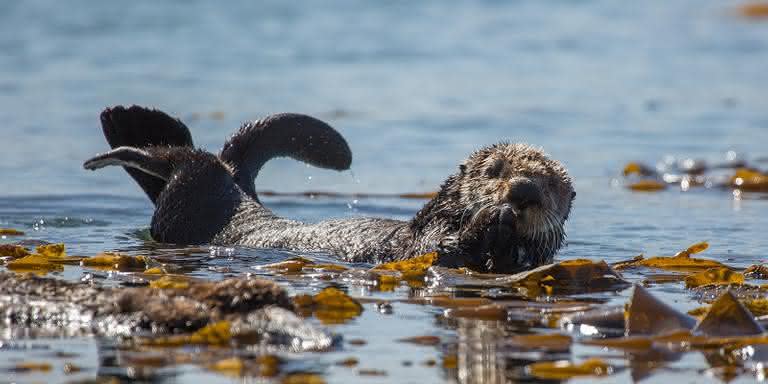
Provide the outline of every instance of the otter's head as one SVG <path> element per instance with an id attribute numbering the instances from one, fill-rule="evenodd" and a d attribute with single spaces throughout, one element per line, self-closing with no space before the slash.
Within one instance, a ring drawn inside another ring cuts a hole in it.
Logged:
<path id="1" fill-rule="evenodd" d="M 541 150 L 525 144 L 500 143 L 475 152 L 461 165 L 458 173 L 450 177 L 443 185 L 437 197 L 422 210 L 414 221 L 428 227 L 436 223 L 450 234 L 447 240 L 465 259 L 459 263 L 476 269 L 501 273 L 509 273 L 551 262 L 554 255 L 561 246 L 565 237 L 564 224 L 568 217 L 575 194 L 571 180 L 562 164 L 547 157 Z"/>

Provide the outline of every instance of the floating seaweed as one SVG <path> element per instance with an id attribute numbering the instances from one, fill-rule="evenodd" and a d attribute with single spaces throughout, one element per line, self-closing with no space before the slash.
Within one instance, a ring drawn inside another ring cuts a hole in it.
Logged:
<path id="1" fill-rule="evenodd" d="M 190 285 L 191 280 L 189 277 L 181 275 L 164 275 L 158 279 L 154 280 L 149 283 L 149 287 L 153 288 L 162 289 L 188 289 Z"/>
<path id="2" fill-rule="evenodd" d="M 664 190 L 668 187 L 666 184 L 660 181 L 654 180 L 641 180 L 628 184 L 628 188 L 634 191 L 649 192 L 654 192 Z"/>
<path id="3" fill-rule="evenodd" d="M 396 276 L 404 280 L 422 280 L 426 275 L 428 269 L 436 263 L 438 257 L 436 252 L 432 252 L 405 260 L 381 264 L 370 270 L 375 272 L 388 271 L 397 272 Z"/>
<path id="4" fill-rule="evenodd" d="M 764 19 L 768 19 L 768 3 L 760 2 L 755 2 L 742 5 L 738 9 L 738 13 L 742 16 L 751 19 L 757 20 Z"/>
<path id="5" fill-rule="evenodd" d="M 743 284 L 745 279 L 744 274 L 732 270 L 726 267 L 721 267 L 717 268 L 713 268 L 687 276 L 686 276 L 684 280 L 687 288 L 695 288 L 707 285 L 720 285 Z"/>
<path id="6" fill-rule="evenodd" d="M 526 367 L 527 373 L 533 376 L 541 379 L 556 380 L 565 380 L 577 377 L 588 376 L 605 376 L 613 373 L 613 368 L 603 360 L 598 358 L 592 358 L 577 364 L 569 361 L 541 362 L 534 363 Z"/>
<path id="7" fill-rule="evenodd" d="M 613 264 L 613 268 L 620 270 L 632 267 L 645 267 L 675 271 L 681 271 L 686 272 L 706 270 L 714 268 L 722 268 L 729 269 L 726 265 L 714 260 L 694 258 L 690 256 L 702 252 L 708 248 L 708 242 L 701 242 L 695 244 L 673 256 L 657 256 L 646 258 L 641 255 L 629 260 Z"/>
<path id="8" fill-rule="evenodd" d="M 19 230 L 8 228 L 0 228 L 0 237 L 11 236 L 24 236 L 25 234 L 24 232 Z"/>
<path id="9" fill-rule="evenodd" d="M 323 377 L 317 374 L 313 373 L 293 373 L 286 376 L 282 379 L 281 384 L 325 384 L 326 382 Z"/>
<path id="10" fill-rule="evenodd" d="M 709 247 L 701 241 L 671 256 L 638 257 L 611 265 L 599 260 L 577 259 L 557 262 L 513 275 L 481 274 L 465 270 L 435 267 L 436 253 L 371 268 L 315 261 L 307 257 L 296 257 L 256 267 L 259 274 L 293 282 L 307 282 L 309 292 L 320 283 L 322 290 L 266 300 L 283 308 L 257 307 L 253 291 L 241 284 L 250 280 L 240 277 L 213 283 L 193 278 L 173 263 L 172 257 L 135 256 L 112 252 L 89 257 L 68 256 L 62 244 L 43 245 L 32 250 L 18 244 L 0 247 L 8 270 L 18 261 L 35 261 L 36 272 L 59 271 L 68 268 L 116 272 L 123 284 L 139 278 L 145 286 L 129 288 L 101 286 L 98 281 L 76 284 L 5 273 L 0 288 L 26 289 L 35 285 L 39 293 L 71 292 L 78 300 L 52 305 L 47 296 L 31 296 L 28 301 L 0 307 L 6 313 L 44 315 L 36 319 L 62 319 L 61 314 L 72 315 L 71 304 L 87 318 L 95 313 L 89 303 L 119 302 L 125 312 L 107 312 L 96 315 L 118 316 L 133 327 L 149 321 L 154 332 L 121 333 L 128 344 L 121 344 L 124 363 L 149 374 L 159 368 L 189 363 L 215 373 L 236 378 L 256 377 L 283 382 L 325 382 L 324 374 L 293 369 L 277 348 L 264 353 L 261 346 L 279 345 L 291 351 L 324 350 L 334 344 L 333 337 L 311 326 L 313 322 L 335 327 L 360 317 L 364 305 L 387 306 L 389 311 L 373 311 L 373 316 L 391 312 L 392 305 L 421 305 L 435 308 L 438 321 L 462 334 L 465 328 L 501 333 L 484 336 L 503 354 L 519 360 L 512 376 L 523 379 L 564 380 L 577 377 L 602 376 L 629 369 L 634 377 L 641 377 L 689 352 L 703 353 L 713 375 L 729 376 L 755 371 L 735 368 L 768 357 L 768 338 L 758 317 L 768 313 L 764 289 L 749 279 L 764 278 L 761 264 L 742 271 L 713 260 L 694 257 Z M 685 284 L 693 294 L 716 299 L 709 305 L 686 314 L 660 300 L 637 284 L 625 306 L 605 306 L 607 298 L 631 285 L 619 270 L 629 270 L 655 282 Z M 411 344 L 438 351 L 440 358 L 408 360 L 406 366 L 443 369 L 453 375 L 479 357 L 457 347 L 454 337 L 428 333 L 414 336 L 392 338 L 392 342 Z M 570 356 L 574 344 L 617 350 L 628 355 L 626 365 L 588 355 Z M 334 361 L 332 365 L 357 369 L 349 373 L 365 376 L 390 376 L 394 373 L 361 364 L 356 356 Z M 328 281 L 353 281 L 375 294 L 352 296 Z M 411 291 L 408 298 L 393 298 L 385 291 L 400 286 L 399 292 Z M 345 348 L 366 346 L 365 339 L 345 339 Z M 671 271 L 655 275 L 646 273 L 644 269 Z M 95 324 L 89 331 L 110 335 Z"/>
<path id="11" fill-rule="evenodd" d="M 148 257 L 142 256 L 135 256 L 106 252 L 89 258 L 83 258 L 80 262 L 81 266 L 107 271 L 129 271 L 140 272 L 145 271 L 150 263 L 151 263 Z"/>
<path id="12" fill-rule="evenodd" d="M 299 295 L 293 298 L 293 302 L 298 312 L 307 316 L 314 314 L 319 320 L 325 324 L 341 324 L 359 316 L 363 310 L 362 305 L 337 288 L 333 287 L 329 287 L 324 289 L 315 295 Z"/>
<path id="13" fill-rule="evenodd" d="M 359 360 L 353 357 L 349 357 L 342 360 L 336 362 L 335 365 L 340 366 L 347 367 L 351 368 L 356 366 L 359 364 Z"/>
<path id="14" fill-rule="evenodd" d="M 543 295 L 564 294 L 605 290 L 620 290 L 630 285 L 623 277 L 604 261 L 595 262 L 588 259 L 574 259 L 546 265 L 521 273 L 496 279 L 488 284 L 501 284 L 523 290 L 528 297 L 535 297 Z"/>
<path id="15" fill-rule="evenodd" d="M 5 267 L 12 271 L 20 273 L 26 272 L 45 273 L 55 271 L 63 271 L 64 267 L 58 263 L 53 263 L 49 258 L 36 254 L 32 254 L 6 263 Z"/>
<path id="16" fill-rule="evenodd" d="M 27 248 L 19 245 L 11 244 L 0 244 L 0 256 L 5 256 L 11 258 L 19 258 L 31 255 L 31 254 Z"/>
<path id="17" fill-rule="evenodd" d="M 622 170 L 624 184 L 629 190 L 645 192 L 655 192 L 664 190 L 671 186 L 677 186 L 682 191 L 687 191 L 693 188 L 713 188 L 733 190 L 733 197 L 740 198 L 742 192 L 768 192 L 768 174 L 754 167 L 750 166 L 743 160 L 730 160 L 725 163 L 710 165 L 701 160 L 685 159 L 669 163 L 663 163 L 655 169 L 649 166 L 635 162 L 628 163 Z M 755 6 L 756 10 L 762 8 Z"/>
<path id="18" fill-rule="evenodd" d="M 674 359 L 677 352 L 693 350 L 701 351 L 714 368 L 725 366 L 740 366 L 746 360 L 761 361 L 768 357 L 768 336 L 763 328 L 755 319 L 753 314 L 729 291 L 724 292 L 704 312 L 700 319 L 696 321 L 659 301 L 639 286 L 635 286 L 635 291 L 626 308 L 626 332 L 624 337 L 583 339 L 579 343 L 646 354 L 653 352 L 664 359 Z M 746 347 L 750 350 L 748 354 L 742 354 Z"/>
<path id="19" fill-rule="evenodd" d="M 399 342 L 407 343 L 425 346 L 435 346 L 440 344 L 441 340 L 438 336 L 433 336 L 428 335 L 424 336 L 417 336 L 405 338 L 397 340 Z"/>
<path id="20" fill-rule="evenodd" d="M 764 173 L 751 169 L 744 168 L 738 168 L 735 172 L 733 176 L 731 177 L 729 182 L 731 187 L 741 190 L 751 192 L 768 192 L 768 176 Z"/>

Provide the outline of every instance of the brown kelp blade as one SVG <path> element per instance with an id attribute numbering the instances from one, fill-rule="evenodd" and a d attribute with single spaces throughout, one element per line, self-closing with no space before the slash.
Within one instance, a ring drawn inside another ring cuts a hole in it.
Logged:
<path id="1" fill-rule="evenodd" d="M 695 319 L 672 308 L 652 295 L 644 288 L 638 284 L 635 284 L 633 293 L 627 305 L 626 311 L 625 336 L 642 335 L 655 335 L 679 329 L 692 329 L 695 323 Z"/>
<path id="2" fill-rule="evenodd" d="M 596 262 L 586 259 L 574 259 L 541 266 L 532 270 L 499 278 L 488 284 L 494 284 L 519 287 L 527 290 L 529 296 L 582 293 L 593 291 L 612 290 L 622 290 L 630 285 L 622 276 L 603 261 Z"/>
<path id="3" fill-rule="evenodd" d="M 761 334 L 765 332 L 763 328 L 755 319 L 752 313 L 741 304 L 731 291 L 726 291 L 715 300 L 706 313 L 693 330 L 694 334 L 698 335 L 723 337 Z"/>

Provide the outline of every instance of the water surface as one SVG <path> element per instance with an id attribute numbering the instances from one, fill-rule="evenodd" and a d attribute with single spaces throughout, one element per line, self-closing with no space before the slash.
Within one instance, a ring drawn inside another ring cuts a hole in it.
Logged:
<path id="1" fill-rule="evenodd" d="M 66 243 L 70 254 L 93 255 L 108 249 L 151 253 L 155 246 L 145 237 L 153 206 L 122 169 L 84 172 L 82 161 L 107 147 L 99 129 L 98 114 L 106 105 L 127 104 L 153 105 L 185 120 L 198 145 L 215 152 L 242 121 L 284 111 L 307 113 L 328 121 L 346 137 L 354 153 L 352 172 L 321 171 L 286 159 L 270 162 L 257 179 L 257 188 L 284 191 L 323 190 L 376 193 L 433 191 L 471 151 L 501 140 L 524 141 L 541 147 L 568 166 L 578 194 L 568 226 L 569 243 L 557 259 L 584 257 L 617 261 L 639 253 L 670 254 L 702 239 L 711 241 L 707 256 L 741 267 L 766 261 L 768 200 L 755 194 L 735 201 L 729 191 L 707 190 L 645 194 L 630 192 L 613 183 L 625 161 L 638 160 L 653 163 L 669 155 L 720 161 L 732 150 L 752 160 L 764 155 L 768 134 L 768 23 L 740 19 L 732 3 L 693 0 L 674 2 L 553 1 L 415 2 L 360 3 L 343 1 L 305 2 L 134 2 L 129 5 L 79 1 L 0 2 L 0 226 L 25 230 L 28 238 Z M 413 335 L 440 334 L 454 347 L 458 327 L 441 322 L 441 309 L 397 304 L 394 315 L 383 315 L 368 307 L 361 318 L 332 329 L 347 338 L 366 338 L 366 347 L 297 357 L 332 382 L 473 382 L 451 370 L 420 365 L 421 360 L 440 358 L 443 349 L 404 345 L 392 340 Z M 311 222 L 330 217 L 369 215 L 408 219 L 424 202 L 413 200 L 279 197 L 264 199 L 268 206 L 283 215 Z M 209 280 L 252 272 L 251 266 L 290 257 L 285 252 L 236 248 L 232 257 L 198 258 L 192 273 Z M 100 368 L 95 340 L 13 340 L 24 348 L 1 347 L 0 354 L 25 359 L 36 357 L 38 342 L 52 349 L 77 351 L 87 371 L 72 377 L 56 376 L 59 381 L 110 374 L 109 368 Z M 182 366 L 157 381 L 232 381 L 196 367 Z M 365 377 L 328 363 L 349 355 L 357 355 L 363 365 L 387 370 L 388 377 Z M 680 284 L 662 284 L 651 289 L 686 308 L 696 305 Z M 707 365 L 693 358 L 659 375 L 687 379 Z M 350 286 L 350 293 L 396 299 L 415 294 L 409 288 L 381 294 Z M 285 284 L 294 291 L 316 290 L 328 283 Z M 61 277 L 75 281 L 86 271 L 68 268 Z M 52 378 L 21 375 L 7 380 L 38 381 Z M 626 381 L 629 377 L 622 372 L 603 381 Z M 417 364 L 403 368 L 403 359 Z"/>

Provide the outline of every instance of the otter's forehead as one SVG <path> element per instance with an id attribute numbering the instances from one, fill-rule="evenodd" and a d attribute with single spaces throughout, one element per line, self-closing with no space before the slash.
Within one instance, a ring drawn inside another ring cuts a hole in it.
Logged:
<path id="1" fill-rule="evenodd" d="M 559 162 L 550 158 L 540 147 L 536 147 L 525 143 L 512 143 L 502 142 L 491 146 L 480 149 L 471 155 L 467 162 L 471 166 L 488 167 L 498 160 L 503 160 L 506 167 L 514 173 L 544 175 L 559 177 L 563 182 L 570 183 L 571 181 L 564 166 Z"/>

